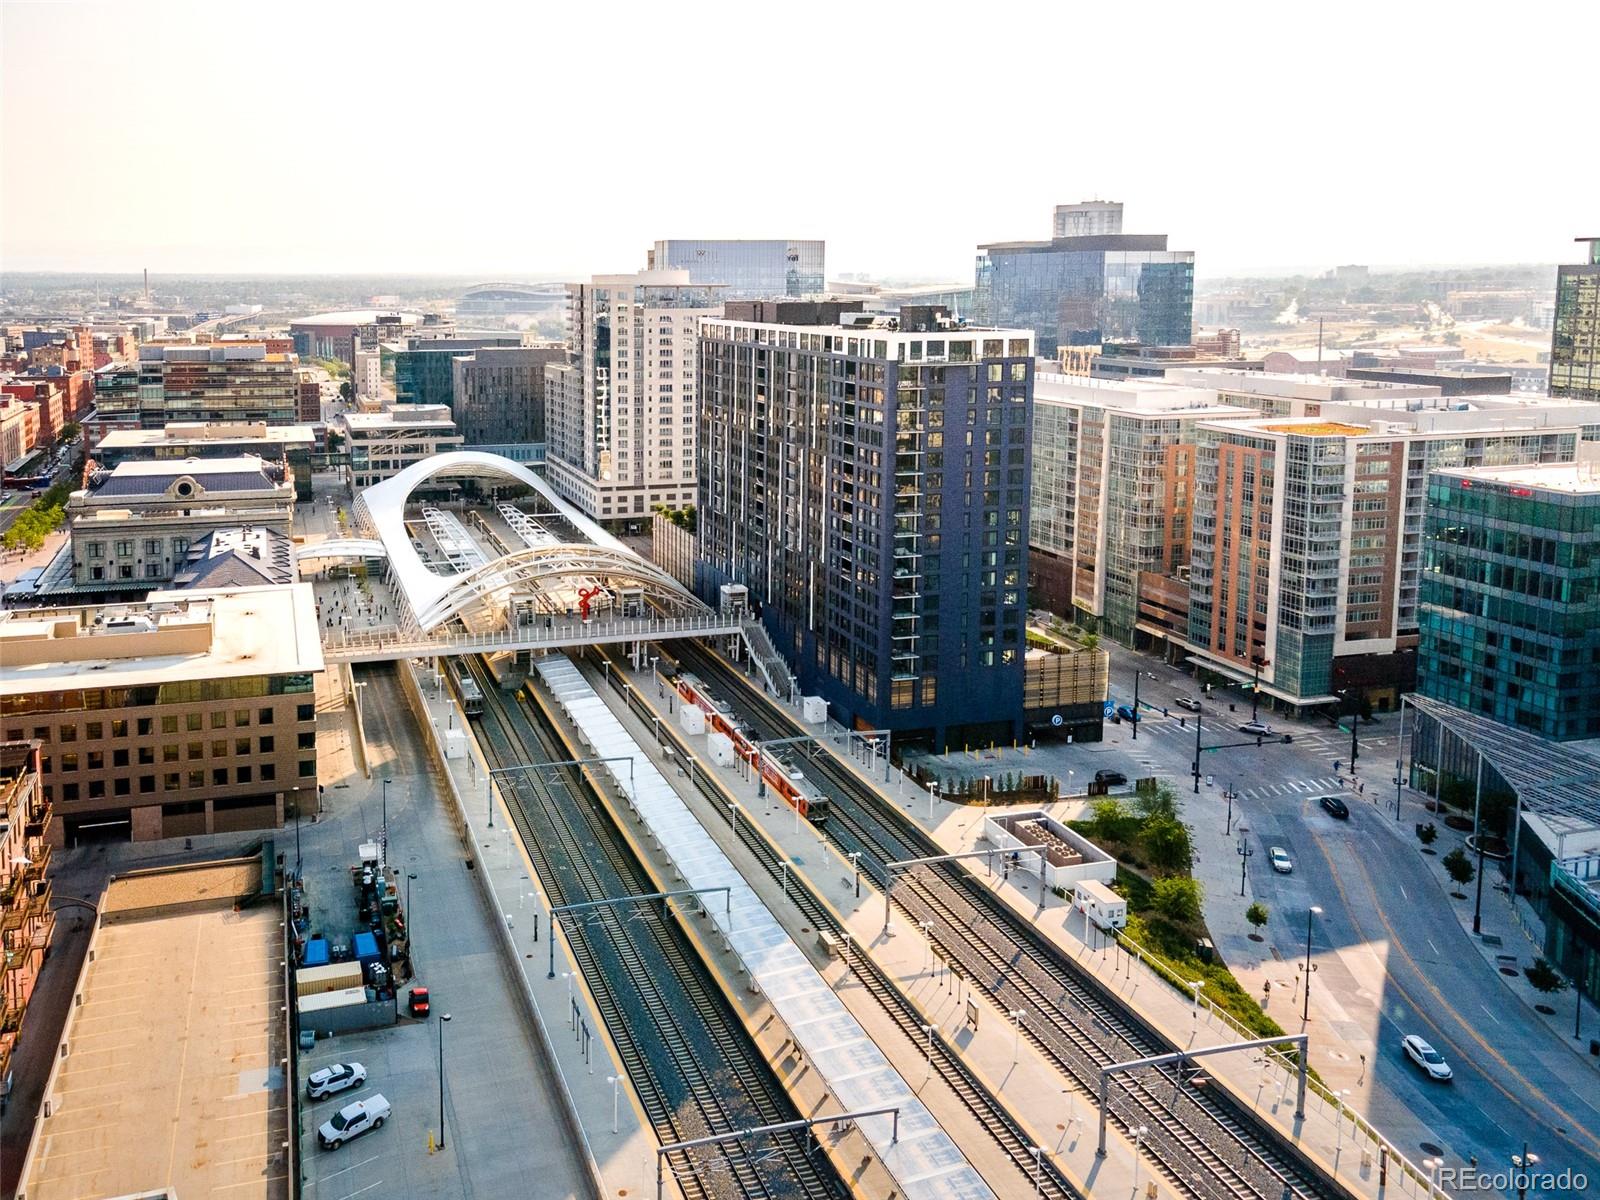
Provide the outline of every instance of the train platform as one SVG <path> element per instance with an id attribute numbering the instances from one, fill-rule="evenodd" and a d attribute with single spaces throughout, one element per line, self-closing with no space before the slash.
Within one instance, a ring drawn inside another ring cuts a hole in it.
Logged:
<path id="1" fill-rule="evenodd" d="M 797 1062 L 808 1064 L 823 1083 L 825 1105 L 809 1109 L 816 1116 L 894 1108 L 896 1113 L 862 1117 L 853 1121 L 867 1147 L 890 1177 L 878 1183 L 907 1198 L 986 1200 L 996 1195 L 914 1093 L 914 1080 L 893 1067 L 754 890 L 724 854 L 659 766 L 667 763 L 642 748 L 656 745 L 651 731 L 626 729 L 579 669 L 564 657 L 548 656 L 534 661 L 544 689 L 573 723 L 588 752 L 600 758 L 640 825 L 636 842 L 647 834 L 686 888 L 723 893 L 702 898 L 706 918 L 751 990 L 762 993 L 785 1028 Z M 712 962 L 726 956 L 712 949 Z"/>
<path id="2" fill-rule="evenodd" d="M 967 1060 L 1024 1121 L 1035 1143 L 1049 1150 L 1052 1162 L 1087 1195 L 1128 1194 L 1136 1170 L 1148 1189 L 1154 1164 L 1144 1160 L 1135 1169 L 1133 1141 L 1111 1123 L 1107 1158 L 1095 1157 L 1098 1104 L 1017 1034 L 1010 1017 L 943 969 L 927 939 L 897 910 L 886 935 L 883 893 L 863 875 L 858 899 L 851 865 L 817 832 L 794 820 L 787 808 L 757 796 L 757 787 L 736 769 L 706 766 L 719 785 L 741 804 L 741 815 L 768 838 L 808 880 L 821 884 L 825 897 L 859 941 L 926 1013 L 926 1021 L 953 1035 Z M 1430 1183 L 1423 1171 L 1389 1147 L 1386 1180 L 1380 1182 L 1378 1139 L 1352 1112 L 1339 1116 L 1332 1102 L 1312 1088 L 1303 1119 L 1296 1119 L 1294 1074 L 1247 1051 L 1204 1058 L 1205 1075 L 1266 1121 L 1352 1195 L 1376 1198 L 1430 1194 Z M 1011 877 L 986 876 L 980 859 L 974 873 L 1006 904 L 1102 982 L 1177 1050 L 1218 1046 L 1249 1038 L 1223 1014 L 1178 992 L 1150 967 L 1122 952 L 1090 945 L 1082 918 L 1067 901 L 1040 892 L 1036 875 L 1024 870 Z M 834 756 L 951 854 L 989 849 L 981 841 L 984 817 L 1013 810 L 962 806 L 933 797 L 896 770 L 885 785 L 883 770 L 838 754 Z M 640 698 L 668 722 L 668 704 L 649 671 L 628 674 Z M 801 727 L 842 737 L 839 727 Z M 605 689 L 614 710 L 622 702 Z M 798 723 L 798 709 L 782 706 Z M 692 739 L 702 752 L 706 739 Z"/>

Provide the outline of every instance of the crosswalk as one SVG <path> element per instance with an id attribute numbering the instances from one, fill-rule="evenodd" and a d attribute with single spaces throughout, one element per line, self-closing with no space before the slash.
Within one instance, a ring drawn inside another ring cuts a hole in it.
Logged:
<path id="1" fill-rule="evenodd" d="M 1283 781 L 1240 790 L 1237 795 L 1242 799 L 1281 797 L 1347 791 L 1342 780 L 1335 775 L 1316 778 Z"/>

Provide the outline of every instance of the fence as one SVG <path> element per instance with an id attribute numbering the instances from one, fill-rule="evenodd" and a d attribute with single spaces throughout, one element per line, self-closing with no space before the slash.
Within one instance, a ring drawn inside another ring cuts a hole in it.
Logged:
<path id="1" fill-rule="evenodd" d="M 680 637 L 702 637 L 739 634 L 742 628 L 738 619 L 709 612 L 685 617 L 621 618 L 584 622 L 578 617 L 556 617 L 515 630 L 498 630 L 481 634 L 452 634 L 422 637 L 393 630 L 382 631 L 333 629 L 325 632 L 323 648 L 326 659 L 336 662 L 445 656 L 513 650 L 554 650 L 598 643 L 610 643 Z"/>

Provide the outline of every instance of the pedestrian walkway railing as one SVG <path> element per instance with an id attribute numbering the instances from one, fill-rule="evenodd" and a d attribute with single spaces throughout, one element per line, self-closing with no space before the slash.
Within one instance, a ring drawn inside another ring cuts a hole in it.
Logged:
<path id="1" fill-rule="evenodd" d="M 712 612 L 687 616 L 596 619 L 586 622 L 576 617 L 557 617 L 516 629 L 473 634 L 458 631 L 423 635 L 394 628 L 372 629 L 323 628 L 323 654 L 328 661 L 376 660 L 493 652 L 511 650 L 556 649 L 596 643 L 740 634 L 740 620 Z"/>
<path id="2" fill-rule="evenodd" d="M 1373 1153 L 1388 1160 L 1389 1169 L 1399 1169 L 1401 1190 L 1430 1197 L 1446 1195 L 1423 1170 L 1400 1153 L 1393 1143 L 1312 1074 L 1308 1081 L 1308 1093 L 1320 1111 L 1334 1121 L 1349 1121 L 1353 1130 L 1352 1149 L 1360 1147 L 1363 1140 L 1369 1145 L 1362 1152 L 1363 1161 Z M 1232 1035 L 1246 1040 L 1260 1038 L 1263 1031 L 1249 1028 L 1230 1013 L 1202 995 L 1198 996 L 1185 975 L 1164 958 L 1120 932 L 1115 944 L 1158 977 L 1170 984 L 1214 1023 L 1222 1026 Z M 1263 1048 L 1261 1062 L 1284 1073 L 1283 1088 L 1298 1075 L 1298 1063 L 1295 1055 L 1275 1047 Z"/>

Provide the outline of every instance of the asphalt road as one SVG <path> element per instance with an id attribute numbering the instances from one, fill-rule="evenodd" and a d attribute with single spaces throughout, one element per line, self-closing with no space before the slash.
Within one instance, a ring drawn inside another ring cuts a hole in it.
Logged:
<path id="1" fill-rule="evenodd" d="M 1400 823 L 1394 817 L 1398 716 L 1383 716 L 1359 730 L 1364 793 L 1355 794 L 1333 768 L 1348 772 L 1349 735 L 1323 719 L 1301 722 L 1263 712 L 1263 718 L 1296 740 L 1207 751 L 1201 755 L 1202 792 L 1193 795 L 1194 717 L 1173 703 L 1179 693 L 1198 696 L 1206 706 L 1202 745 L 1249 740 L 1236 727 L 1250 718 L 1249 699 L 1235 690 L 1199 694 L 1191 677 L 1152 658 L 1112 646 L 1112 700 L 1130 704 L 1135 670 L 1141 671 L 1140 700 L 1170 714 L 1151 713 L 1134 741 L 1130 725 L 1106 726 L 1106 743 L 1038 749 L 1027 769 L 1073 773 L 1079 787 L 1102 767 L 1169 777 L 1182 789 L 1186 820 L 1225 823 L 1223 788 L 1239 793 L 1255 855 L 1247 861 L 1250 891 L 1274 912 L 1266 943 L 1280 980 L 1296 978 L 1311 904 L 1325 910 L 1313 923 L 1319 999 L 1328 1009 L 1318 1040 L 1350 1058 L 1369 1053 L 1362 1108 L 1415 1160 L 1442 1152 L 1446 1164 L 1504 1170 L 1526 1141 L 1541 1156 L 1540 1171 L 1571 1168 L 1600 1183 L 1600 1076 L 1524 1007 L 1468 938 L 1434 876 L 1421 867 L 1412 828 L 1423 812 L 1407 798 Z M 1398 1043 L 1409 1032 L 1428 1038 L 1456 1071 L 1452 1084 L 1430 1083 L 1404 1058 Z M 1322 794 L 1340 794 L 1352 809 L 1349 822 L 1333 820 L 1315 802 Z M 1288 876 L 1273 873 L 1265 851 L 1274 844 L 1287 848 L 1296 865 Z M 1299 1012 L 1273 1007 L 1280 1022 L 1297 1027 Z"/>

